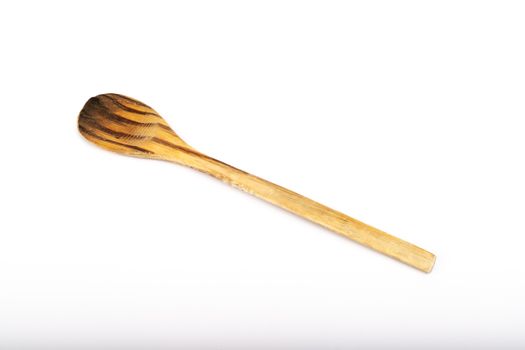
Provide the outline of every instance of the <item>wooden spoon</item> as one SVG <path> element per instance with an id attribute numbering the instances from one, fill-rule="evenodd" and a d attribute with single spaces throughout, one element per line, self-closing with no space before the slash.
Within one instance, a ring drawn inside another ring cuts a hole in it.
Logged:
<path id="1" fill-rule="evenodd" d="M 79 114 L 78 125 L 80 133 L 88 140 L 105 149 L 126 155 L 164 160 L 188 166 L 211 175 L 240 189 L 349 238 L 355 241 L 425 272 L 430 272 L 435 262 L 435 257 L 432 253 L 361 222 L 289 190 L 231 166 L 197 151 L 181 139 L 155 110 L 141 102 L 119 94 L 103 94 L 89 99 Z"/>

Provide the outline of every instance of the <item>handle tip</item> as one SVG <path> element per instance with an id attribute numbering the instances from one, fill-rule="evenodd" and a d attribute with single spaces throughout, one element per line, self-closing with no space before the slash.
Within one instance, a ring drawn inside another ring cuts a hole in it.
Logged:
<path id="1" fill-rule="evenodd" d="M 433 269 L 434 265 L 435 265 L 436 257 L 434 254 L 430 254 L 430 255 L 423 265 L 419 267 L 421 268 L 419 269 L 426 273 L 430 273 Z"/>

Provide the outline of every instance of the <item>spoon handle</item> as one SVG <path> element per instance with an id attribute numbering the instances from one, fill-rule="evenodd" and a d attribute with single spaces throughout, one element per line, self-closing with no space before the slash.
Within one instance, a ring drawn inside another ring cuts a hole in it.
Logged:
<path id="1" fill-rule="evenodd" d="M 186 154 L 184 164 L 209 174 L 244 191 L 340 234 L 359 243 L 425 272 L 431 271 L 435 261 L 435 255 L 419 247 L 359 221 L 290 190 L 250 174 L 217 160 L 196 152 L 192 154 Z M 180 155 L 176 158 L 180 161 Z"/>

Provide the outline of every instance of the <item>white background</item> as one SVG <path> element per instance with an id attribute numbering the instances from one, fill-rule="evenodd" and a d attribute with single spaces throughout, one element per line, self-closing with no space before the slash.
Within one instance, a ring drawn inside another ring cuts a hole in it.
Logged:
<path id="1" fill-rule="evenodd" d="M 525 256 L 525 182 L 525 6 L 523 2 L 303 2 L 66 2 L 1 2 L 0 7 L 1 182 L 0 187 L 0 349 L 256 349 L 495 348 L 525 347 Z M 198 150 L 305 195 L 431 251 L 438 257 L 433 273 L 423 273 L 360 246 L 195 171 L 167 163 L 129 158 L 106 152 L 84 141 L 76 130 L 77 114 L 89 96 L 112 91 L 135 97 L 157 109 L 184 139 Z"/>

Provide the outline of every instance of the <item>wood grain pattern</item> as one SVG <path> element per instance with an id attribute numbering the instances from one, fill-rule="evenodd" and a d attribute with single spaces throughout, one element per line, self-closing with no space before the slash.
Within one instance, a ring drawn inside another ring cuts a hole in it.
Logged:
<path id="1" fill-rule="evenodd" d="M 432 253 L 352 218 L 348 216 L 287 189 L 255 176 L 199 152 L 190 146 L 178 136 L 155 110 L 140 101 L 118 94 L 103 94 L 89 99 L 79 114 L 78 125 L 80 133 L 88 140 L 108 150 L 131 156 L 164 160 L 188 166 L 211 175 L 242 190 L 338 233 L 371 248 L 425 272 L 430 272 L 435 262 L 435 257 Z"/>

